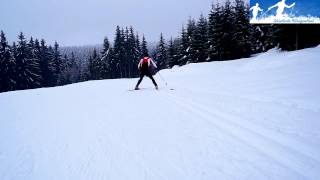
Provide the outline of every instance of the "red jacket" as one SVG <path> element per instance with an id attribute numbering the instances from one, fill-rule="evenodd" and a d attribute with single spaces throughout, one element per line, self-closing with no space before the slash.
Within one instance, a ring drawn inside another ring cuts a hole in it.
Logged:
<path id="1" fill-rule="evenodd" d="M 141 59 L 138 65 L 138 69 L 144 68 L 143 67 L 143 65 L 147 63 L 147 67 L 150 67 L 151 63 L 156 69 L 157 67 L 157 66 L 153 60 L 149 57 L 145 57 Z"/>

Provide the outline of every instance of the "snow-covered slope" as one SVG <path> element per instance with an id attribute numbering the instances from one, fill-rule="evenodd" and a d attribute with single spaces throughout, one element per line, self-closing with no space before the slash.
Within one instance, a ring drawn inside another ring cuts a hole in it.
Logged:
<path id="1" fill-rule="evenodd" d="M 141 85 L 144 89 L 140 91 L 129 91 L 136 83 L 137 79 L 94 81 L 56 88 L 12 92 L 0 94 L 0 180 L 7 180 L 162 180 L 169 180 L 258 179 L 298 179 L 318 179 L 320 175 L 320 60 L 320 47 L 291 52 L 280 52 L 275 49 L 252 58 L 235 61 L 194 64 L 162 71 L 161 74 L 168 83 L 166 87 L 158 74 L 155 78 L 161 86 L 159 91 L 154 90 L 149 79 L 145 79 Z"/>

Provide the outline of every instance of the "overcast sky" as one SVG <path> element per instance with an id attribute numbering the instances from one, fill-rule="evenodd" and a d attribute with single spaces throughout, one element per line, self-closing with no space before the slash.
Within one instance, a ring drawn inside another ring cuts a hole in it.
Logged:
<path id="1" fill-rule="evenodd" d="M 182 24 L 187 22 L 189 16 L 197 18 L 202 13 L 207 15 L 214 0 L 1 0 L 0 23 L 0 27 L 6 34 L 9 41 L 16 40 L 17 35 L 21 31 L 25 33 L 27 37 L 32 36 L 45 39 L 50 43 L 57 41 L 63 46 L 78 45 L 89 45 L 102 43 L 105 36 L 108 36 L 110 40 L 113 40 L 116 25 L 124 26 L 128 26 L 132 25 L 140 34 L 144 33 L 148 41 L 157 41 L 162 31 L 167 39 L 171 36 L 177 36 L 181 29 Z"/>

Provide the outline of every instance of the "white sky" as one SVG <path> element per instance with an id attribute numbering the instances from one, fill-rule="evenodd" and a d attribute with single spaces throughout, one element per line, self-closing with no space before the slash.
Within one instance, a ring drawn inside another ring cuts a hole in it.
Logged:
<path id="1" fill-rule="evenodd" d="M 187 22 L 189 16 L 198 18 L 202 12 L 207 15 L 211 7 L 213 0 L 124 0 L 1 0 L 0 23 L 0 29 L 4 30 L 9 41 L 17 40 L 17 36 L 20 31 L 25 33 L 27 37 L 32 36 L 46 39 L 48 43 L 52 43 L 56 40 L 62 45 L 83 45 L 98 44 L 102 43 L 105 36 L 109 36 L 109 40 L 113 40 L 115 31 L 116 25 L 124 26 L 128 26 L 132 25 L 140 34 L 144 33 L 148 41 L 158 41 L 160 33 L 163 32 L 167 40 L 171 36 L 177 36 L 181 29 L 183 23 Z"/>

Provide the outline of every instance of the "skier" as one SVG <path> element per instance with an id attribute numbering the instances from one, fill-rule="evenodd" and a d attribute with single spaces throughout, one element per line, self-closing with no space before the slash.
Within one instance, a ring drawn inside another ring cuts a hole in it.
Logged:
<path id="1" fill-rule="evenodd" d="M 276 17 L 278 18 L 282 18 L 284 16 L 283 13 L 285 8 L 291 8 L 296 5 L 294 4 L 296 3 L 294 3 L 289 6 L 284 2 L 287 0 L 281 0 L 281 1 L 272 6 L 268 8 L 268 12 L 269 11 L 274 8 L 277 7 L 278 7 L 277 11 L 276 12 Z"/>
<path id="2" fill-rule="evenodd" d="M 252 20 L 252 21 L 256 21 L 257 20 L 257 16 L 260 10 L 261 12 L 264 11 L 260 8 L 258 3 L 256 3 L 256 5 L 250 8 L 250 11 L 252 11 L 252 17 L 253 15 Z"/>
<path id="3" fill-rule="evenodd" d="M 158 90 L 158 86 L 156 82 L 152 76 L 152 73 L 153 69 L 151 68 L 157 68 L 156 64 L 154 62 L 149 56 L 148 54 L 145 54 L 143 58 L 140 61 L 138 65 L 138 69 L 140 70 L 140 78 L 135 88 L 135 90 L 139 90 L 139 86 L 142 81 L 144 77 L 145 76 L 149 77 L 152 81 L 156 89 Z"/>

